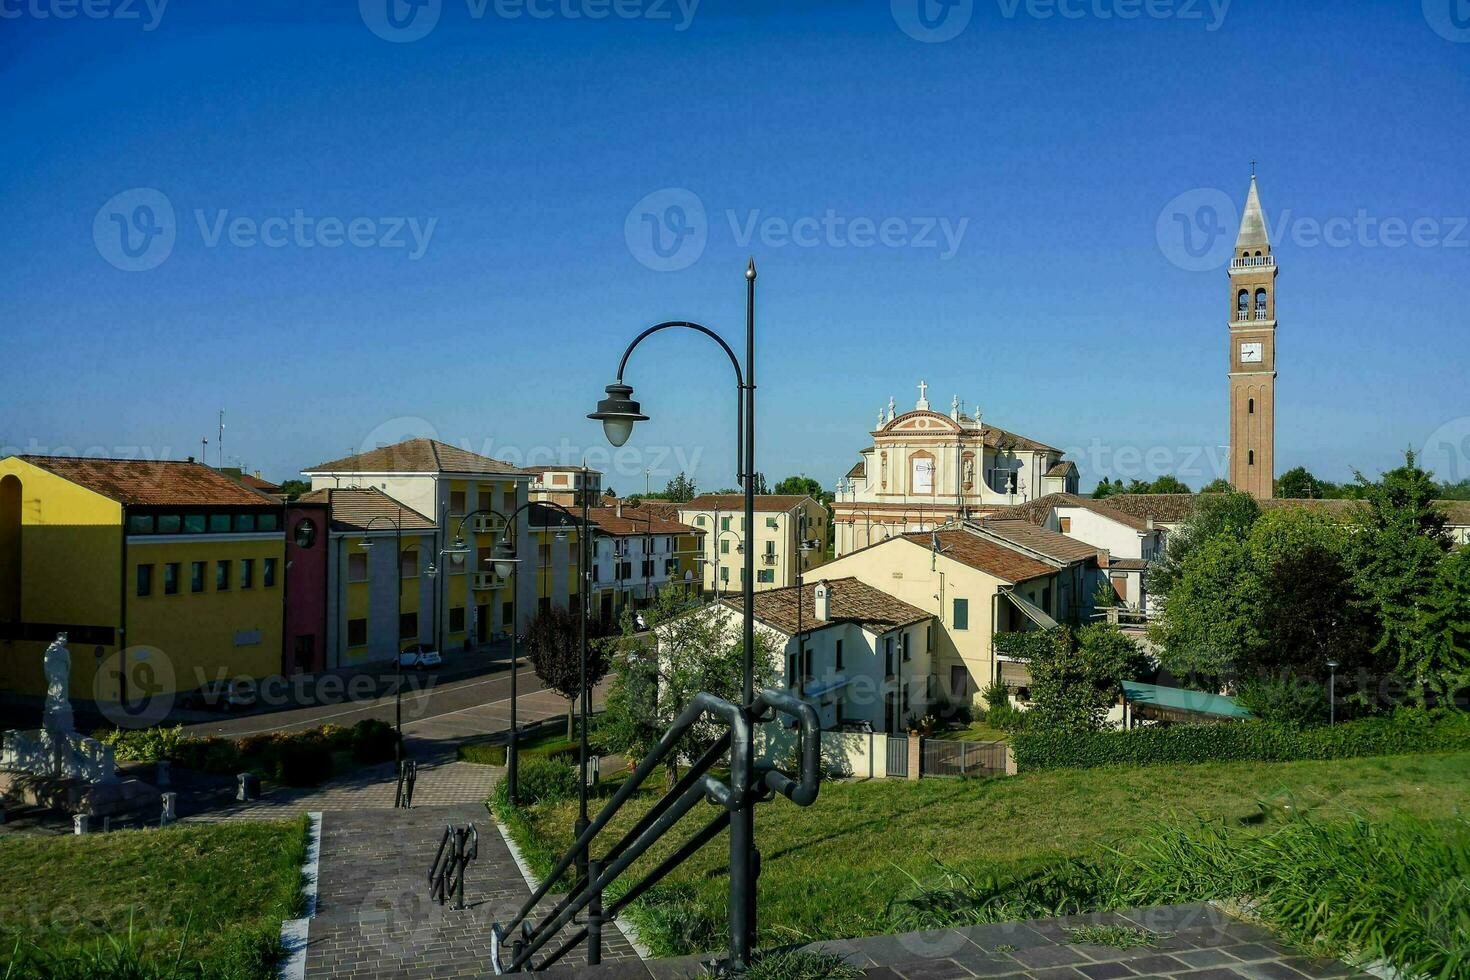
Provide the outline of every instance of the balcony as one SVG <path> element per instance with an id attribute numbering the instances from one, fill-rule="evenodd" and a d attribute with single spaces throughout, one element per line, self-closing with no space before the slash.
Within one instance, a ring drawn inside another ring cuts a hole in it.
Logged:
<path id="1" fill-rule="evenodd" d="M 1233 258 L 1230 264 L 1230 271 L 1263 269 L 1275 267 L 1274 256 L 1270 255 L 1246 256 Z"/>
<path id="2" fill-rule="evenodd" d="M 1246 309 L 1237 309 L 1235 315 L 1234 322 L 1239 323 L 1257 321 L 1265 321 L 1269 319 L 1268 309 L 1264 307 L 1258 307 L 1253 311 Z"/>
<path id="3" fill-rule="evenodd" d="M 487 591 L 499 589 L 505 586 L 506 580 L 493 572 L 483 571 L 478 571 L 473 574 L 472 589 L 476 591 Z"/>
<path id="4" fill-rule="evenodd" d="M 777 562 L 777 555 L 773 553 L 766 553 L 761 556 L 763 565 L 774 566 Z"/>

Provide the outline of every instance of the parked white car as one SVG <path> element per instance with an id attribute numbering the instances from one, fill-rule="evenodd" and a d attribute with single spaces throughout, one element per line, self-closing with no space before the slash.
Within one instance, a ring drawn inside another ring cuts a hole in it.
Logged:
<path id="1" fill-rule="evenodd" d="M 442 665 L 442 658 L 438 650 L 431 644 L 413 644 L 399 653 L 399 665 L 403 668 L 419 670 L 438 668 Z"/>

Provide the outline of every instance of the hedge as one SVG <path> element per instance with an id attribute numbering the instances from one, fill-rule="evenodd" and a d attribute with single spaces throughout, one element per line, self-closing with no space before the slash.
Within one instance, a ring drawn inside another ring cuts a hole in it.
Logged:
<path id="1" fill-rule="evenodd" d="M 1013 734 L 1011 743 L 1018 771 L 1106 766 L 1241 761 L 1319 760 L 1367 756 L 1470 749 L 1470 714 L 1450 709 L 1403 709 L 1389 716 L 1367 718 L 1329 726 L 1298 728 L 1256 721 L 1198 725 L 1179 725 L 1072 733 L 1026 730 Z"/>

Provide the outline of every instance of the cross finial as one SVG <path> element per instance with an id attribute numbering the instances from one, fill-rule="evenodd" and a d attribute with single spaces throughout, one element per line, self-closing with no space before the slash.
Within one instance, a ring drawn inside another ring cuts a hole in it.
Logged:
<path id="1" fill-rule="evenodd" d="M 925 394 L 928 386 L 926 382 L 921 380 L 918 385 L 920 396 L 916 406 L 917 410 L 928 410 L 929 404 Z"/>
<path id="2" fill-rule="evenodd" d="M 1251 171 L 1251 176 L 1253 180 L 1256 175 L 1256 170 L 1257 162 L 1254 158 L 1250 161 Z"/>

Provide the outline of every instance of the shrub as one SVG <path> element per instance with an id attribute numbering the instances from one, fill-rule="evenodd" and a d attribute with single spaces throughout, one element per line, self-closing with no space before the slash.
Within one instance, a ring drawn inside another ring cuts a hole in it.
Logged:
<path id="1" fill-rule="evenodd" d="M 521 805 L 532 805 L 543 802 L 553 802 L 570 799 L 577 794 L 579 774 L 577 769 L 560 762 L 549 759 L 531 759 L 523 762 L 519 769 L 518 780 L 518 789 Z"/>
<path id="2" fill-rule="evenodd" d="M 396 730 L 386 722 L 378 719 L 365 719 L 356 723 L 348 732 L 346 742 L 351 749 L 355 760 L 364 763 L 377 763 L 394 759 L 398 740 Z"/>
<path id="3" fill-rule="evenodd" d="M 1019 771 L 1059 768 L 1086 768 L 1110 765 L 1133 765 L 1251 761 L 1317 760 L 1420 752 L 1449 751 L 1470 748 L 1470 714 L 1450 709 L 1404 709 L 1390 716 L 1367 718 L 1331 726 L 1304 728 L 1258 721 L 1204 725 L 1180 725 L 1094 732 L 1057 732 L 1045 730 L 1024 730 L 1011 739 Z"/>
<path id="4" fill-rule="evenodd" d="M 273 775 L 282 783 L 289 786 L 315 786 L 332 776 L 333 764 L 329 749 L 323 739 L 299 737 L 283 740 L 275 752 L 275 763 L 272 769 Z"/>
<path id="5" fill-rule="evenodd" d="M 1292 726 L 1314 725 L 1327 721 L 1329 716 L 1328 695 L 1323 686 L 1307 679 L 1284 675 L 1242 680 L 1234 699 L 1258 720 Z"/>

